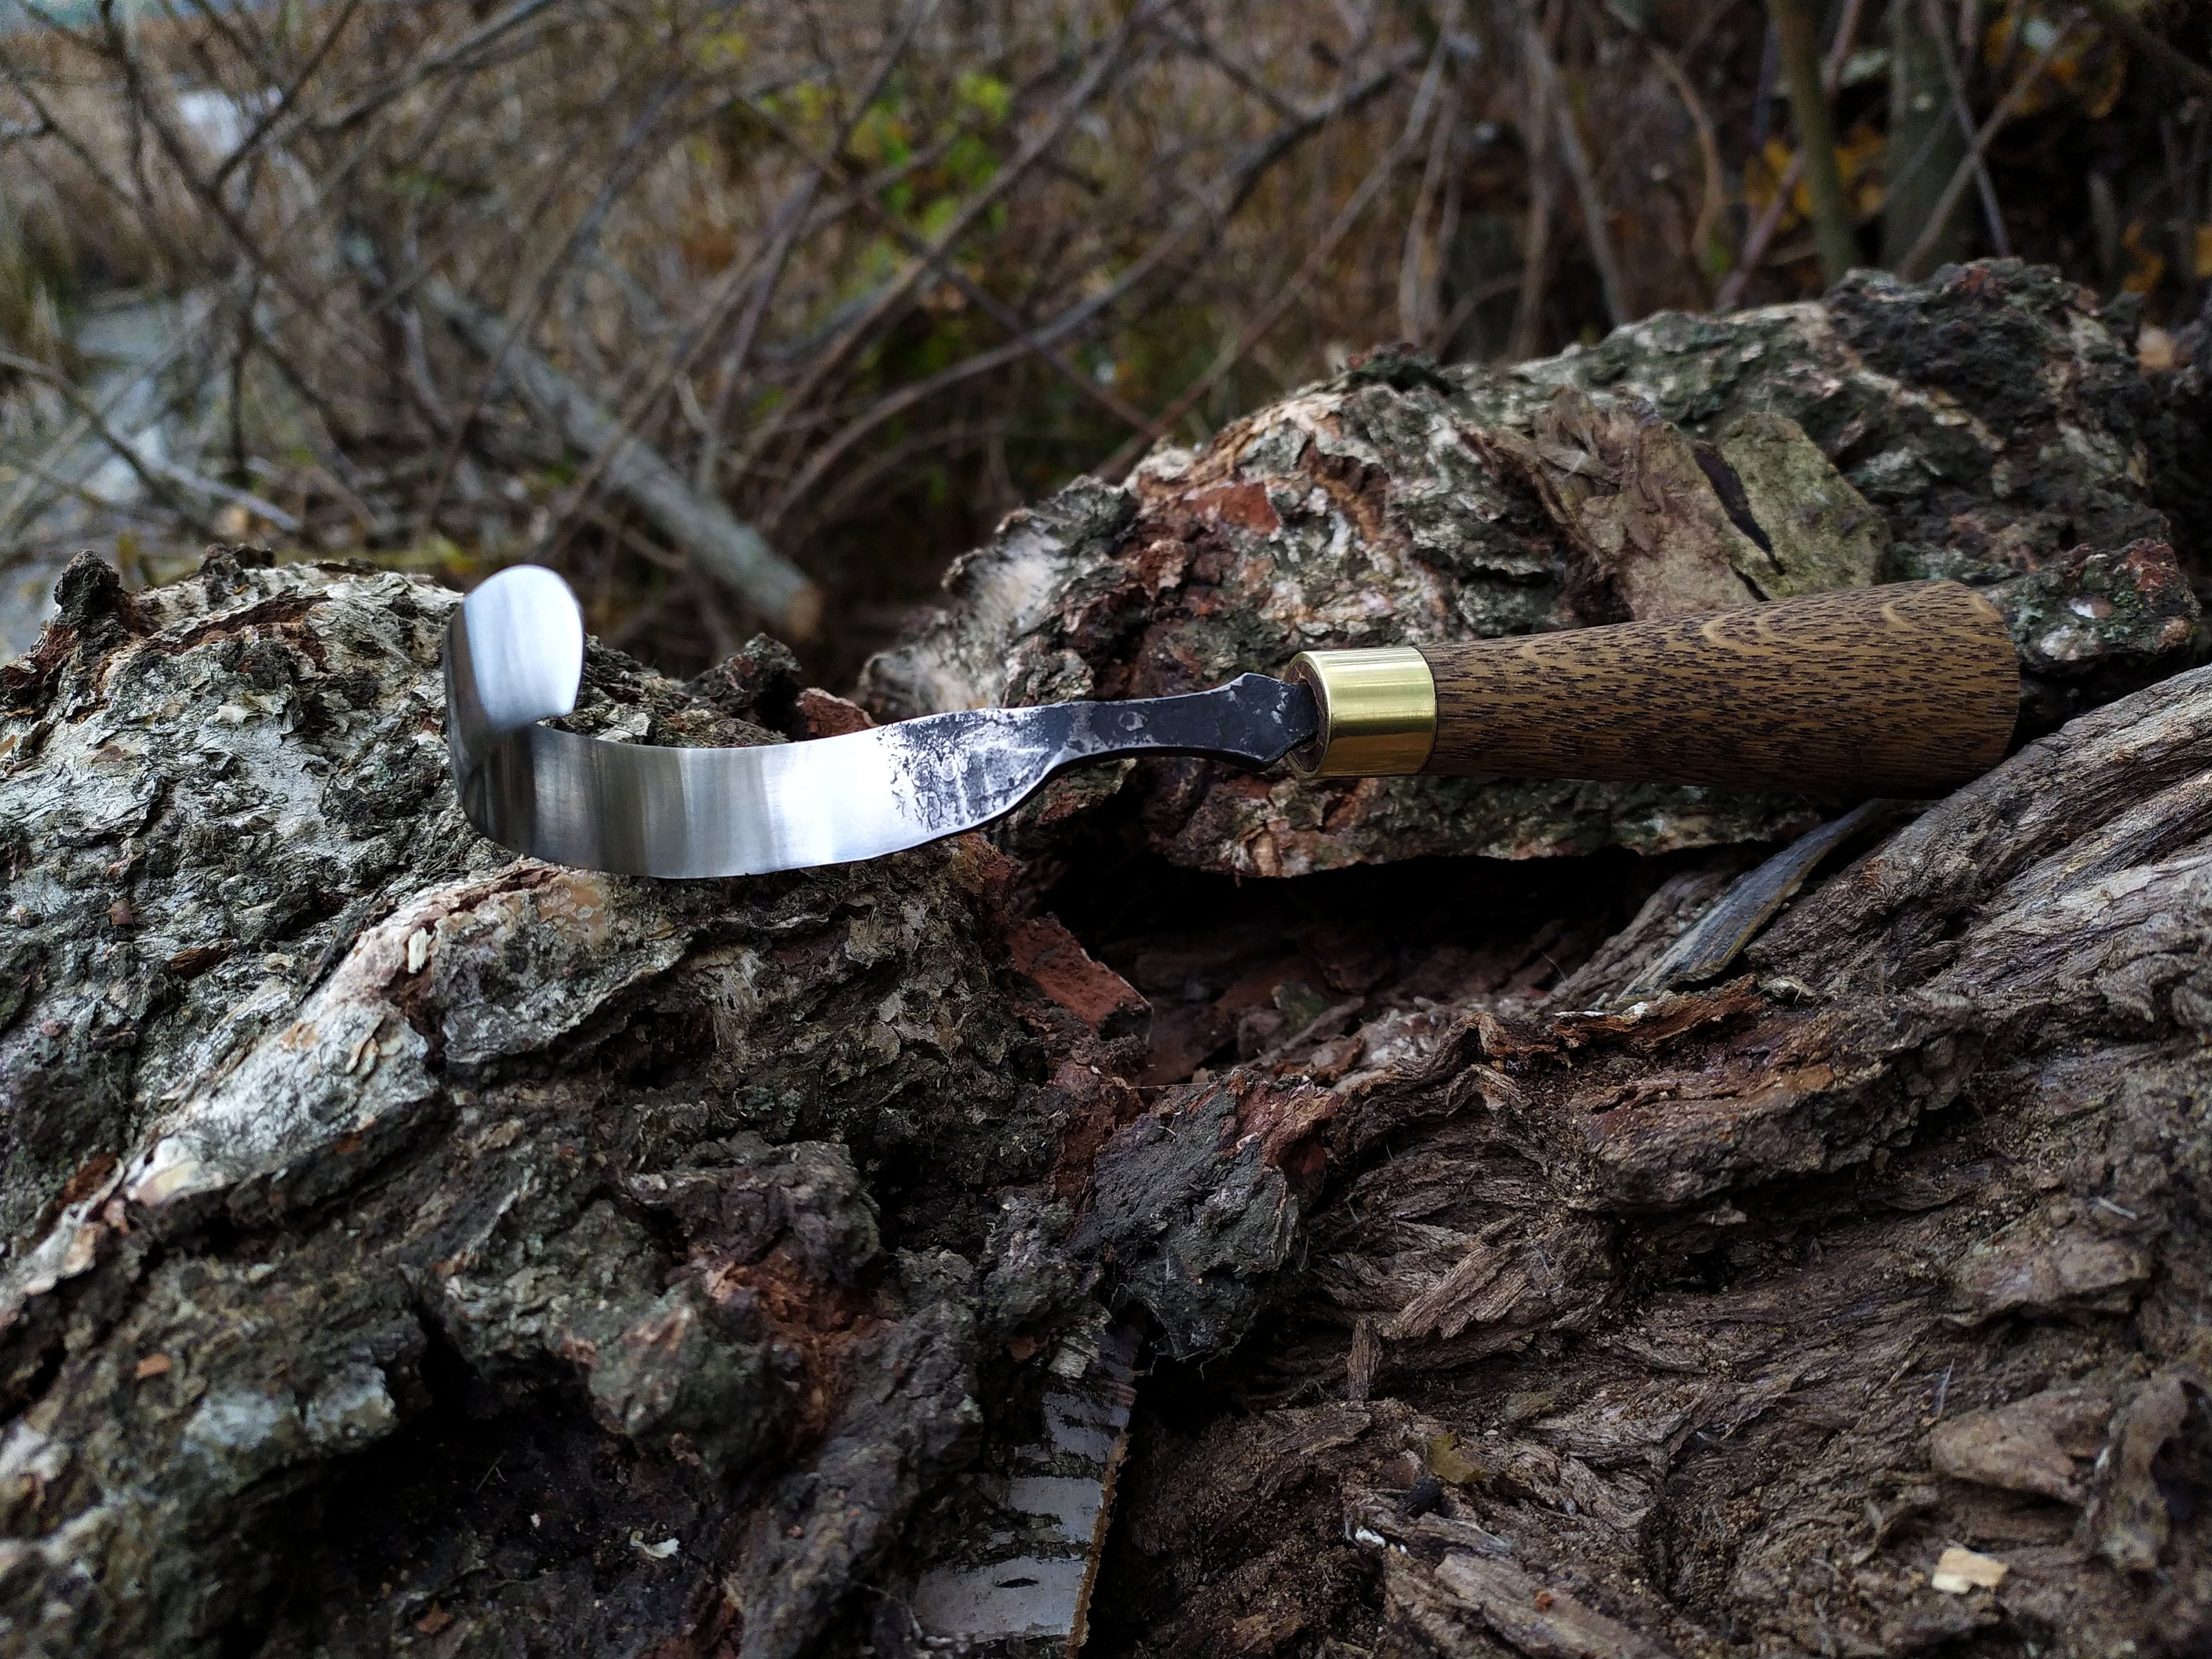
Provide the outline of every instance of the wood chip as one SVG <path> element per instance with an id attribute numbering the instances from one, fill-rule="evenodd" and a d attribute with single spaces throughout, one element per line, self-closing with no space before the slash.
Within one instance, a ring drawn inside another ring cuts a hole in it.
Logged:
<path id="1" fill-rule="evenodd" d="M 1458 1486 L 1466 1486 L 1480 1479 L 1487 1473 L 1483 1467 L 1467 1457 L 1458 1449 L 1458 1437 L 1447 1431 L 1429 1440 L 1426 1446 L 1428 1470 L 1439 1480 Z"/>
<path id="2" fill-rule="evenodd" d="M 143 1380 L 165 1375 L 173 1369 L 173 1362 L 167 1354 L 157 1352 L 145 1356 L 137 1362 L 134 1369 L 134 1375 L 137 1379 Z"/>
<path id="3" fill-rule="evenodd" d="M 1931 1577 L 1931 1587 L 1946 1594 L 1966 1594 L 1975 1589 L 1995 1589 L 2009 1571 L 2006 1564 L 1994 1558 L 1954 1545 L 1945 1549 Z"/>

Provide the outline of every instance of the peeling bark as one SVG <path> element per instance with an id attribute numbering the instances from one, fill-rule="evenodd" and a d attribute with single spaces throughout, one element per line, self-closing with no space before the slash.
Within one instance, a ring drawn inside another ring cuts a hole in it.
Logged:
<path id="1" fill-rule="evenodd" d="M 1253 1404 L 1346 1378 L 1373 1402 L 1363 1432 L 1283 1479 L 1293 1499 L 1254 1514 L 1181 1498 L 1260 1459 L 1248 1427 L 1156 1428 L 1125 1533 L 1124 1583 L 1178 1609 L 1146 1651 L 1278 1648 L 1328 1619 L 1327 1598 L 1274 1595 L 1305 1572 L 1294 1556 L 1363 1539 L 1384 1571 L 1386 1651 L 1663 1652 L 2195 1652 L 2212 1632 L 2212 1540 L 2201 1517 L 2212 1425 L 2205 1390 L 2208 1189 L 2203 1180 L 2212 896 L 2198 797 L 2212 761 L 2212 673 L 2198 671 L 2082 718 L 1936 807 L 1823 885 L 1752 948 L 1753 974 L 1710 991 L 1652 997 L 1617 1013 L 1464 1009 L 1410 1054 L 1316 1093 L 1296 1077 L 1248 1085 L 1239 1121 L 1255 1124 L 1292 1097 L 1308 1141 L 1277 1154 L 1310 1194 L 1274 1260 L 1290 1283 L 1244 1362 Z M 1940 1549 L 1963 1542 L 2009 1568 L 1994 1590 L 1948 1595 L 1928 1583 Z M 1249 1177 L 1230 1164 L 1214 1189 L 1241 1193 Z M 1155 1111 L 1205 1110 L 1188 1089 Z M 1172 1587 L 1225 1574 L 1203 1598 Z"/>
<path id="2" fill-rule="evenodd" d="M 902 716 L 984 704 L 1188 691 L 1316 647 L 1460 640 L 1705 611 L 1820 588 L 1938 574 L 1981 584 L 2014 621 L 2027 669 L 2031 732 L 2199 659 L 2199 611 L 2171 548 L 2174 539 L 2152 470 L 2190 428 L 2142 380 L 2089 295 L 2048 272 L 2001 261 L 1963 267 L 1923 287 L 1860 273 L 1826 301 L 1711 319 L 1665 313 L 1620 331 L 1596 348 L 1507 368 L 1449 367 L 1391 350 L 1230 426 L 1202 451 L 1156 451 L 1124 492 L 1085 481 L 1010 520 L 947 579 L 947 605 L 867 669 L 864 696 L 880 715 Z M 1434 854 L 1526 858 L 1625 846 L 1644 853 L 1765 839 L 1808 829 L 1821 814 L 1805 801 L 1708 789 L 1478 780 L 1372 780 L 1316 787 L 1192 761 L 1126 774 L 1124 805 L 1152 849 L 1194 867 L 1270 877 Z M 1121 781 L 1090 776 L 1057 809 L 1090 808 Z"/>
<path id="3" fill-rule="evenodd" d="M 1092 1655 L 2191 1654 L 2212 1639 L 2212 1178 L 2203 1115 L 2212 1011 L 2212 675 L 2168 503 L 2199 392 L 2146 386 L 2086 299 L 2038 271 L 1981 264 L 1916 289 L 1855 278 L 1822 307 L 1639 325 L 1589 351 L 1499 374 L 1383 355 L 1112 489 L 1086 483 L 1020 515 L 953 576 L 949 608 L 870 671 L 873 711 L 1185 689 L 1323 640 L 1449 639 L 1937 569 L 1984 583 L 2011 615 L 2030 675 L 2023 748 L 1948 800 L 1834 817 L 1827 803 L 1475 781 L 1307 786 L 1168 763 L 1073 778 L 1004 830 L 850 868 L 744 881 L 651 884 L 519 862 L 469 834 L 447 786 L 434 652 L 453 594 L 399 575 L 217 550 L 196 579 L 132 598 L 94 560 L 70 568 L 55 625 L 0 685 L 0 1654 L 919 1655 L 1022 1574 L 1073 1582 L 1118 1457 L 1126 1331 L 1151 1352 L 1091 1621 Z M 861 717 L 762 641 L 686 686 L 593 647 L 577 726 L 636 742 L 758 744 L 844 729 Z"/>
<path id="4" fill-rule="evenodd" d="M 510 1638 L 635 1652 L 688 1630 L 750 1655 L 800 1653 L 890 1553 L 920 1497 L 975 1451 L 983 1354 L 1067 1317 L 1080 1286 L 1057 1257 L 1025 1254 L 1023 1199 L 1050 1168 L 1063 1100 L 1051 1070 L 1100 1044 L 1006 964 L 1006 862 L 974 839 L 850 871 L 739 884 L 641 884 L 518 862 L 467 832 L 446 784 L 435 651 L 452 593 L 367 569 L 265 566 L 223 554 L 193 580 L 127 601 L 96 563 L 72 567 L 64 614 L 20 689 L 7 732 L 9 1024 L 0 1055 L 8 1130 L 4 1369 L 5 1649 L 17 1652 L 227 1652 L 258 1630 L 269 1651 L 378 1650 L 419 1635 L 456 1650 L 501 1651 Z M 775 676 L 723 672 L 700 696 L 594 651 L 579 724 L 641 740 L 747 743 L 773 735 L 744 720 Z"/>

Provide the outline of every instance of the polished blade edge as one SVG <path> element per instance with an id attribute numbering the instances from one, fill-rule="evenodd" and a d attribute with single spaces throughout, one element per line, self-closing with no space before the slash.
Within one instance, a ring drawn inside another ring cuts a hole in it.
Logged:
<path id="1" fill-rule="evenodd" d="M 1020 803 L 1063 758 L 1022 716 L 1032 711 L 990 710 L 939 716 L 817 740 L 742 748 L 666 748 L 607 741 L 537 726 L 493 744 L 462 795 L 471 821 L 494 841 L 549 861 L 635 875 L 680 878 L 748 875 L 845 863 L 884 855 L 982 825 Z"/>

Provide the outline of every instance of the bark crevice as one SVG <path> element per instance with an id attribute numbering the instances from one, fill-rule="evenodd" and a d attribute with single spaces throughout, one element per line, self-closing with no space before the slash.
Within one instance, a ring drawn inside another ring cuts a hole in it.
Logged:
<path id="1" fill-rule="evenodd" d="M 1081 1575 L 1086 1498 L 1120 1450 L 1119 1343 L 1150 1344 L 1086 1650 L 1097 1654 L 2191 1653 L 2212 1618 L 2206 1048 L 2212 1025 L 2212 706 L 2186 502 L 2205 404 L 2188 374 L 2147 383 L 2090 298 L 2039 270 L 1984 263 L 1914 286 L 1856 276 L 1821 305 L 1643 322 L 1567 357 L 1492 371 L 1384 352 L 1186 451 L 1156 451 L 1125 490 L 1085 481 L 1009 520 L 862 688 L 878 716 L 984 702 L 1190 690 L 1317 644 L 1467 639 L 1903 575 L 1958 574 L 2007 611 L 2028 675 L 2019 751 L 1950 798 L 1801 841 L 1834 804 L 1698 791 L 1464 779 L 1310 783 L 1177 760 L 1072 775 L 999 830 L 864 866 L 744 881 L 652 884 L 520 862 L 470 834 L 449 798 L 435 653 L 454 594 L 394 574 L 217 549 L 194 579 L 133 596 L 94 560 L 70 568 L 55 624 L 0 687 L 0 1653 L 852 1655 L 929 1651 L 981 1563 Z M 687 686 L 594 647 L 575 726 L 638 741 L 738 744 L 822 733 L 859 718 L 763 642 Z"/>

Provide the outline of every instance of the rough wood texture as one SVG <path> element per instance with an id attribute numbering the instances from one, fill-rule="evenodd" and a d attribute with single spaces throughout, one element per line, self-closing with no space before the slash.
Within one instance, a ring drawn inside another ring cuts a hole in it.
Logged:
<path id="1" fill-rule="evenodd" d="M 2102 702 L 1907 823 L 1868 817 L 1827 866 L 1740 847 L 1506 862 L 1402 859 L 1470 825 L 1514 848 L 1760 836 L 1794 811 L 1605 793 L 1310 798 L 1166 768 L 1126 771 L 1185 865 L 1325 857 L 1338 819 L 1370 867 L 1242 884 L 1116 853 L 1078 790 L 1007 830 L 1021 863 L 976 837 L 849 870 L 700 884 L 629 883 L 517 862 L 468 835 L 447 795 L 433 652 L 453 595 L 393 574 L 216 554 L 196 579 L 131 599 L 95 561 L 73 564 L 40 648 L 0 675 L 0 1655 L 918 1656 L 916 1587 L 1027 1547 L 1015 1494 L 1071 1340 L 1110 1303 L 1151 1345 L 1088 1653 L 1135 1655 L 2193 1654 L 2212 1636 L 2212 1176 L 2203 1102 L 2212 1096 L 2212 670 L 2168 678 L 2197 614 L 2157 522 L 2169 445 L 2206 402 L 2126 380 L 2097 320 L 2035 273 L 1987 268 L 1744 323 L 1658 323 L 1576 358 L 1697 401 L 1683 356 L 1771 345 L 1803 429 L 1863 414 L 1890 477 L 1924 452 L 1948 471 L 1874 501 L 1923 566 L 2020 554 L 1994 592 L 2055 720 Z M 1258 513 L 1222 464 L 1193 457 L 1182 497 L 1082 490 L 1018 521 L 963 580 L 1024 611 L 1014 670 L 1191 676 L 1297 631 L 1203 498 Z M 1476 458 L 1418 376 L 1302 393 L 1247 433 L 1297 432 L 1297 600 L 1419 589 L 1395 549 L 1437 466 L 1595 547 L 1642 521 L 1546 452 L 1569 428 L 1674 466 L 1674 428 L 1530 392 L 1526 463 Z M 687 686 L 593 648 L 578 725 L 641 741 L 771 742 L 850 719 L 764 641 Z M 1097 533 L 1060 587 L 990 588 L 1017 543 Z M 1820 352 L 1885 353 L 1892 328 L 1917 343 L 1920 389 Z M 1768 425 L 1729 452 L 1747 501 L 1771 487 L 1749 456 L 1805 452 Z M 1551 566 L 1518 584 L 1469 575 L 1455 592 L 1558 606 Z M 1685 989 L 1637 990 L 1709 913 L 1695 973 Z M 935 660 L 997 672 L 972 609 Z M 1358 431 L 1408 438 L 1362 473 L 1342 459 Z M 1183 526 L 1188 542 L 1121 544 L 1106 525 Z M 1703 546 L 1737 576 L 1717 495 Z M 1709 591 L 1717 567 L 1640 573 Z M 1823 568 L 1863 572 L 1863 533 Z"/>
<path id="2" fill-rule="evenodd" d="M 641 1652 L 680 1634 L 755 1656 L 808 1651 L 860 1579 L 878 1577 L 917 1503 L 978 1454 L 982 1370 L 1017 1395 L 1008 1341 L 1041 1343 L 1074 1304 L 1074 1275 L 1032 1237 L 1069 1101 L 1097 1095 L 1115 1049 L 1007 965 L 1004 862 L 974 840 L 834 874 L 725 884 L 633 883 L 522 863 L 470 834 L 452 801 L 440 725 L 437 639 L 455 594 L 366 568 L 261 568 L 224 553 L 194 580 L 131 600 L 94 560 L 72 565 L 46 642 L 9 677 L 0 1112 L 7 1147 L 0 1205 L 12 1243 L 1 1291 L 0 1652 L 51 1655 L 380 1652 L 420 1639 L 446 1652 Z M 769 651 L 734 660 L 690 692 L 592 649 L 580 722 L 641 740 L 744 743 L 799 701 Z"/>
<path id="3" fill-rule="evenodd" d="M 2030 732 L 2198 659 L 2198 609 L 2172 550 L 2198 556 L 2199 400 L 2161 401 L 2092 296 L 2044 270 L 1992 262 L 1954 269 L 1924 286 L 1859 273 L 1824 301 L 1713 318 L 1659 314 L 1590 349 L 1508 368 L 1437 364 L 1391 349 L 1228 427 L 1203 449 L 1156 452 L 1122 491 L 1085 481 L 1010 520 L 951 574 L 943 609 L 867 670 L 862 696 L 883 716 L 985 704 L 1191 690 L 1318 647 L 1449 643 L 1589 623 L 1697 615 L 1804 592 L 1929 576 L 1968 580 L 2005 611 L 2022 652 Z M 1558 781 L 1386 780 L 1310 786 L 1195 762 L 1077 782 L 1038 813 L 1055 817 L 1107 794 L 1148 847 L 1183 865 L 1245 875 L 1288 874 L 1436 854 L 1576 854 L 1616 844 L 1650 853 L 1792 833 L 1815 821 L 1803 800 L 1711 790 Z"/>
<path id="4" fill-rule="evenodd" d="M 1794 790 L 1808 795 L 1933 794 L 1970 780 L 1996 763 L 2010 744 L 2019 710 L 2019 661 L 2002 615 L 1987 600 L 1959 583 L 1941 581 L 1805 596 L 1700 620 L 1631 623 L 1423 649 L 1436 684 L 1437 724 L 1428 774 L 1690 782 Z"/>
<path id="5" fill-rule="evenodd" d="M 1208 1417 L 1155 1392 L 1110 1567 L 1122 1652 L 1310 1652 L 1324 1630 L 1388 1654 L 2197 1653 L 2212 1637 L 2212 1331 L 2204 1301 L 2212 1224 L 2203 1101 L 2212 1094 L 2212 864 L 2203 804 L 2212 769 L 2212 675 L 2199 671 L 2081 719 L 1941 804 L 1815 891 L 1753 948 L 1752 973 L 1718 988 L 1595 1013 L 1480 1000 L 1370 1021 L 1328 1049 L 1173 1091 L 1103 1150 L 1092 1231 L 1114 1243 L 1125 1288 L 1190 1353 L 1250 1332 L 1232 1374 L 1206 1373 L 1246 1409 Z M 2005 1571 L 1996 1589 L 1947 1595 L 1929 1580 L 1950 1546 L 1991 1554 Z M 1266 1230 L 1230 1236 L 1206 1218 L 1259 1211 Z M 1601 978 L 1632 978 L 1633 952 Z"/>

